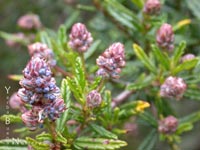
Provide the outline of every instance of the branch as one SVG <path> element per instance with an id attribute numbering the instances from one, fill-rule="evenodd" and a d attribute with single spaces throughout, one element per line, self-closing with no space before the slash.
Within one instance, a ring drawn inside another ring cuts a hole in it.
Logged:
<path id="1" fill-rule="evenodd" d="M 113 108 L 114 108 L 125 101 L 128 97 L 132 95 L 134 93 L 133 89 L 132 91 L 126 90 L 124 91 L 114 98 L 112 100 L 112 105 L 111 103 L 112 107 Z"/>

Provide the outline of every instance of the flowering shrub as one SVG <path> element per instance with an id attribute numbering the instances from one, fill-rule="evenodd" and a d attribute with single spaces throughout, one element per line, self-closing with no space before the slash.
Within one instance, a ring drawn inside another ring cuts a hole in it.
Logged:
<path id="1" fill-rule="evenodd" d="M 123 136 L 133 130 L 137 130 L 137 126 L 142 126 L 146 125 L 150 129 L 150 133 L 145 137 L 138 148 L 138 150 L 148 150 L 155 149 L 156 141 L 165 141 L 172 150 L 178 150 L 181 142 L 181 137 L 183 133 L 192 130 L 194 123 L 200 120 L 200 112 L 198 111 L 185 115 L 178 115 L 175 108 L 172 107 L 173 103 L 182 103 L 183 100 L 200 100 L 199 85 L 199 58 L 193 54 L 186 51 L 186 41 L 176 41 L 176 34 L 192 22 L 188 19 L 180 20 L 176 24 L 166 17 L 167 12 L 163 11 L 164 3 L 158 0 L 134 0 L 126 3 L 122 1 L 114 0 L 93 0 L 92 6 L 78 6 L 85 10 L 103 13 L 106 18 L 114 23 L 114 34 L 118 35 L 109 41 L 107 37 L 109 33 L 103 33 L 103 41 L 99 40 L 104 28 L 102 24 L 95 24 L 99 30 L 93 30 L 91 24 L 82 23 L 78 22 L 76 11 L 65 23 L 60 25 L 57 31 L 46 28 L 36 14 L 28 14 L 20 17 L 17 24 L 23 32 L 11 34 L 2 31 L 0 34 L 6 41 L 7 45 L 13 48 L 22 45 L 26 46 L 27 52 L 31 56 L 21 75 L 10 75 L 10 79 L 17 80 L 21 87 L 9 100 L 10 107 L 19 111 L 18 115 L 2 115 L 0 119 L 4 121 L 6 117 L 11 118 L 11 123 L 20 123 L 24 127 L 17 130 L 22 138 L 19 144 L 10 139 L 4 139 L 0 141 L 0 148 L 11 149 L 15 146 L 19 149 L 52 150 L 108 150 L 123 149 L 128 145 Z M 64 1 L 69 4 L 76 5 L 76 1 Z M 127 4 L 131 4 L 130 8 Z"/>

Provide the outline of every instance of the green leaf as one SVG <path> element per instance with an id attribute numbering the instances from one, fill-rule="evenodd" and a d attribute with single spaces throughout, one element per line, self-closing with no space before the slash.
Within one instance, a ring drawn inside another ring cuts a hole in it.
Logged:
<path id="1" fill-rule="evenodd" d="M 122 13 L 119 13 L 118 10 L 117 10 L 112 7 L 108 6 L 108 8 L 107 8 L 109 13 L 110 13 L 115 19 L 116 20 L 122 24 L 123 25 L 133 30 L 134 29 L 135 29 L 134 25 L 132 24 L 131 20 L 128 20 L 131 18 L 127 19 L 129 18 Z"/>
<path id="2" fill-rule="evenodd" d="M 148 86 L 151 85 L 152 82 L 155 78 L 155 76 L 151 75 L 146 76 L 145 74 L 141 74 L 139 78 L 133 83 L 130 83 L 127 87 L 128 90 L 139 90 Z"/>
<path id="3" fill-rule="evenodd" d="M 179 123 L 181 124 L 188 123 L 194 123 L 200 120 L 200 111 L 196 111 L 198 112 L 195 112 L 191 114 L 186 116 L 179 119 Z"/>
<path id="4" fill-rule="evenodd" d="M 49 150 L 50 149 L 50 145 L 48 144 L 44 144 L 46 143 L 39 142 L 29 137 L 26 137 L 26 139 L 27 143 L 33 147 L 34 149 L 35 150 Z"/>
<path id="5" fill-rule="evenodd" d="M 199 91 L 200 89 L 194 88 L 188 88 L 184 94 L 184 96 L 190 98 L 191 100 L 195 100 L 200 101 L 200 92 Z"/>
<path id="6" fill-rule="evenodd" d="M 43 31 L 42 31 L 40 32 L 39 33 L 39 37 L 41 42 L 45 44 L 50 48 L 52 49 L 51 39 L 50 38 L 47 32 Z"/>
<path id="7" fill-rule="evenodd" d="M 23 77 L 23 75 L 11 74 L 12 75 L 8 75 L 8 78 L 15 81 L 20 81 Z"/>
<path id="8" fill-rule="evenodd" d="M 133 48 L 137 57 L 138 57 L 147 68 L 155 74 L 156 74 L 157 70 L 157 69 L 154 65 L 150 60 L 147 55 L 146 55 L 144 51 L 139 45 L 135 44 L 133 44 Z"/>
<path id="9" fill-rule="evenodd" d="M 2 115 L 0 118 L 0 120 L 8 123 L 13 123 L 22 122 L 21 117 L 17 115 L 14 115 L 11 114 L 7 115 Z"/>
<path id="10" fill-rule="evenodd" d="M 74 24 L 72 23 L 75 23 L 76 22 L 78 17 L 79 17 L 80 13 L 80 11 L 76 10 L 78 11 L 73 11 L 73 13 L 67 18 L 65 23 L 64 24 L 67 30 L 68 29 Z"/>
<path id="11" fill-rule="evenodd" d="M 107 130 L 101 126 L 94 124 L 90 124 L 89 126 L 97 133 L 100 135 L 102 135 L 100 136 L 104 138 L 105 136 L 105 138 L 116 139 L 118 138 L 116 135 L 111 132 Z"/>
<path id="12" fill-rule="evenodd" d="M 142 113 L 138 116 L 140 116 L 142 120 L 144 120 L 146 123 L 155 128 L 157 128 L 158 124 L 157 125 L 157 120 L 153 117 L 155 116 L 152 116 L 149 112 L 146 112 Z"/>
<path id="13" fill-rule="evenodd" d="M 184 70 L 189 70 L 195 67 L 197 64 L 199 60 L 196 58 L 191 60 L 186 61 L 179 65 L 173 70 L 173 74 L 176 74 Z"/>
<path id="14" fill-rule="evenodd" d="M 166 69 L 164 70 L 169 70 L 170 66 L 170 61 L 168 55 L 166 55 L 161 51 L 158 49 L 159 48 L 154 45 L 152 45 L 152 49 L 153 53 L 157 59 L 159 63 L 160 64 Z"/>
<path id="15" fill-rule="evenodd" d="M 186 0 L 186 2 L 189 8 L 195 16 L 199 19 L 200 19 L 200 5 L 199 0 L 188 0 L 190 1 Z"/>
<path id="16" fill-rule="evenodd" d="M 84 59 L 87 60 L 89 58 L 91 58 L 89 57 L 93 55 L 91 54 L 95 54 L 94 53 L 97 49 L 101 42 L 101 40 L 98 40 L 94 41 L 90 47 L 87 51 L 87 52 L 84 53 Z"/>
<path id="17" fill-rule="evenodd" d="M 28 149 L 27 145 L 28 147 L 26 140 L 22 139 L 17 139 L 11 138 L 13 139 L 4 139 L 0 140 L 0 150 L 28 150 Z"/>
<path id="18" fill-rule="evenodd" d="M 175 50 L 173 55 L 172 59 L 171 63 L 172 61 L 172 66 L 176 66 L 177 64 L 180 60 L 180 59 L 184 52 L 186 46 L 186 42 L 184 41 L 183 40 Z"/>
<path id="19" fill-rule="evenodd" d="M 74 145 L 77 148 L 75 149 L 81 150 L 85 149 L 90 150 L 113 150 L 118 149 L 127 145 L 127 143 L 123 141 L 119 140 L 106 139 L 102 138 L 95 138 L 83 137 L 79 137 L 79 138 L 75 140 Z"/>
<path id="20" fill-rule="evenodd" d="M 97 76 L 93 82 L 90 86 L 90 90 L 88 91 L 91 91 L 97 88 L 99 85 L 101 81 L 102 77 L 101 76 Z"/>
<path id="21" fill-rule="evenodd" d="M 180 124 L 179 125 L 176 131 L 176 134 L 180 135 L 181 134 L 184 132 L 185 132 L 189 131 L 193 129 L 193 127 L 192 123 L 187 123 L 189 122 Z"/>
<path id="22" fill-rule="evenodd" d="M 149 107 L 150 106 L 149 103 L 148 103 L 144 101 L 138 100 L 136 101 L 132 101 L 125 104 L 121 106 L 120 105 L 119 119 L 127 119 L 132 116 L 135 115 L 142 113 L 143 113 L 144 109 Z"/>
<path id="23" fill-rule="evenodd" d="M 42 142 L 43 141 L 47 141 L 45 140 L 51 141 L 52 140 L 52 136 L 48 133 L 42 132 L 44 133 L 39 134 L 36 136 L 36 140 L 41 141 Z"/>
<path id="24" fill-rule="evenodd" d="M 134 13 L 130 10 L 124 6 L 119 2 L 115 0 L 105 0 L 105 4 L 107 7 L 110 14 L 111 12 L 111 14 L 115 19 L 119 21 L 123 24 L 130 28 L 135 28 L 139 30 L 141 29 L 140 21 Z"/>
<path id="25" fill-rule="evenodd" d="M 80 57 L 78 57 L 76 58 L 75 67 L 75 76 L 78 82 L 78 83 L 82 90 L 82 92 L 84 92 L 86 84 L 86 79 L 84 69 L 84 65 L 83 67 L 82 61 Z"/>
<path id="26" fill-rule="evenodd" d="M 137 4 L 137 8 L 138 6 L 141 10 L 142 9 L 144 4 L 144 0 L 131 0 L 136 6 Z"/>
<path id="27" fill-rule="evenodd" d="M 67 140 L 59 131 L 57 134 L 56 140 L 59 142 L 64 143 L 62 144 L 67 144 Z"/>
<path id="28" fill-rule="evenodd" d="M 156 130 L 155 129 L 151 131 L 143 141 L 139 147 L 138 150 L 153 150 L 154 145 L 155 145 L 158 138 L 157 135 Z"/>
<path id="29" fill-rule="evenodd" d="M 78 9 L 86 11 L 93 11 L 93 12 L 97 9 L 93 6 L 87 5 L 78 4 L 77 7 Z"/>
<path id="30" fill-rule="evenodd" d="M 57 41 L 63 48 L 64 49 L 65 49 L 67 42 L 67 35 L 66 31 L 67 33 L 66 28 L 64 25 L 61 25 L 59 28 L 57 35 L 58 33 L 57 37 L 58 35 Z"/>
<path id="31" fill-rule="evenodd" d="M 63 98 L 66 105 L 67 111 L 66 109 L 64 113 L 63 113 L 59 119 L 57 119 L 57 131 L 60 131 L 62 133 L 64 130 L 67 119 L 68 121 L 70 107 L 71 103 L 70 97 L 71 93 L 70 88 L 66 79 L 63 79 L 61 83 L 61 88 L 62 98 Z"/>
<path id="32" fill-rule="evenodd" d="M 69 85 L 71 92 L 72 90 L 73 95 L 76 99 L 77 100 L 82 103 L 83 102 L 81 93 L 82 91 L 81 87 L 78 85 L 77 86 L 77 82 L 75 80 L 68 77 L 65 79 L 67 79 L 68 87 Z"/>

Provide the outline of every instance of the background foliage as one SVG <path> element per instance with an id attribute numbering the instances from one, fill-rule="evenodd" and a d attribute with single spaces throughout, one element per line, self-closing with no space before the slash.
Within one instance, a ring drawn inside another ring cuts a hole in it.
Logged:
<path id="1" fill-rule="evenodd" d="M 163 5 L 160 17 L 152 18 L 151 23 L 155 27 L 147 33 L 143 32 L 143 26 L 141 26 L 142 14 L 142 0 L 106 0 L 102 1 L 94 0 L 77 0 L 75 4 L 70 4 L 61 0 L 38 0 L 34 1 L 20 0 L 20 2 L 9 0 L 5 0 L 0 2 L 0 17 L 1 21 L 0 28 L 3 32 L 14 33 L 20 31 L 16 24 L 17 19 L 21 16 L 29 12 L 38 14 L 46 29 L 52 29 L 58 31 L 60 24 L 64 24 L 68 34 L 72 24 L 76 22 L 82 22 L 87 25 L 88 28 L 92 34 L 96 44 L 95 52 L 91 54 L 91 58 L 86 61 L 88 70 L 92 73 L 95 69 L 95 59 L 112 43 L 118 41 L 124 43 L 126 51 L 126 57 L 127 63 L 126 68 L 124 68 L 120 79 L 122 83 L 111 82 L 107 83 L 106 88 L 112 91 L 112 96 L 115 97 L 118 93 L 126 88 L 124 83 L 130 82 L 135 84 L 130 85 L 129 89 L 137 90 L 127 101 L 138 99 L 148 100 L 152 98 L 150 94 L 144 94 L 144 91 L 152 91 L 148 88 L 149 82 L 154 77 L 151 73 L 161 66 L 151 66 L 149 62 L 145 62 L 143 58 L 142 49 L 148 53 L 151 45 L 148 43 L 155 43 L 155 32 L 163 22 L 168 22 L 178 29 L 175 32 L 175 42 L 176 46 L 180 44 L 181 41 L 186 41 L 187 45 L 184 53 L 192 53 L 199 57 L 200 47 L 200 36 L 199 31 L 200 25 L 199 21 L 200 17 L 200 5 L 198 0 L 168 0 L 162 1 Z M 12 48 L 7 47 L 3 39 L 0 39 L 0 55 L 1 61 L 0 65 L 1 91 L 1 114 L 5 114 L 6 96 L 4 88 L 5 85 L 11 85 L 11 92 L 16 91 L 19 87 L 18 82 L 11 81 L 7 79 L 7 74 L 20 74 L 29 59 L 27 48 L 23 46 Z M 167 101 L 174 111 L 173 113 L 180 118 L 197 111 L 199 111 L 199 97 L 198 88 L 195 91 L 191 88 L 187 93 L 183 100 L 179 101 L 179 102 L 171 100 Z M 144 139 L 156 141 L 158 137 L 154 136 L 155 132 L 150 126 L 146 126 L 143 119 L 137 119 L 137 128 L 134 133 L 122 136 L 122 138 L 128 140 L 128 145 L 126 149 L 137 149 Z M 194 125 L 193 130 L 184 135 L 180 146 L 182 150 L 198 150 L 200 146 L 198 140 L 200 127 L 199 122 Z M 196 67 L 193 71 L 194 78 L 191 77 L 190 83 L 195 82 L 198 87 L 199 82 L 199 67 Z M 160 143 L 156 142 L 155 149 L 159 149 L 165 147 L 168 149 L 167 143 L 163 142 Z M 191 19 L 190 25 L 180 26 L 180 21 L 185 19 Z M 199 116 L 197 112 L 192 121 L 192 123 L 198 121 Z M 182 76 L 186 78 L 189 73 L 183 71 Z M 167 68 L 167 62 L 160 65 Z M 134 47 L 134 52 L 132 45 L 134 43 L 138 43 Z M 6 136 L 2 134 L 0 136 L 2 139 Z M 155 60 L 159 62 L 159 56 Z M 139 149 L 145 149 L 145 145 Z M 152 60 L 150 57 L 147 61 Z M 140 84 L 142 80 L 144 83 Z M 13 136 L 18 137 L 18 135 L 14 135 Z"/>

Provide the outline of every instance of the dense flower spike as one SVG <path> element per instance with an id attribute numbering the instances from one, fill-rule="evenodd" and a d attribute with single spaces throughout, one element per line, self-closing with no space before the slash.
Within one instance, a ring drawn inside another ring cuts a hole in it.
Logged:
<path id="1" fill-rule="evenodd" d="M 177 128 L 178 124 L 178 122 L 177 118 L 176 118 L 173 116 L 169 116 L 165 118 L 164 119 L 159 121 L 159 125 L 158 130 L 160 133 L 166 134 L 170 134 L 175 132 Z"/>
<path id="2" fill-rule="evenodd" d="M 19 27 L 23 28 L 24 29 L 30 30 L 33 29 L 37 29 L 41 28 L 42 24 L 41 23 L 38 15 L 32 14 L 28 14 L 26 15 L 25 15 L 19 18 L 17 23 Z"/>
<path id="3" fill-rule="evenodd" d="M 54 59 L 54 55 L 53 51 L 49 48 L 48 47 L 47 45 L 39 42 L 36 42 L 36 43 L 29 45 L 28 44 L 28 48 L 30 56 L 38 57 L 46 59 L 49 65 L 51 66 L 55 66 L 56 64 L 56 60 Z"/>
<path id="4" fill-rule="evenodd" d="M 121 72 L 121 68 L 125 66 L 125 58 L 124 49 L 124 45 L 118 42 L 113 44 L 107 49 L 105 51 L 102 55 L 97 58 L 96 62 L 97 64 L 100 68 L 97 72 L 97 75 L 100 76 L 107 77 L 116 78 L 116 79 L 120 77 L 119 74 Z"/>
<path id="5" fill-rule="evenodd" d="M 183 62 L 191 60 L 195 58 L 195 55 L 193 54 L 189 54 L 191 53 L 185 55 L 181 58 L 181 62 Z"/>
<path id="6" fill-rule="evenodd" d="M 87 96 L 87 102 L 86 103 L 89 108 L 94 108 L 98 107 L 101 103 L 102 102 L 102 98 L 99 92 L 98 94 L 98 91 L 94 90 L 90 92 L 89 93 Z"/>
<path id="7" fill-rule="evenodd" d="M 77 24 L 74 24 L 71 30 L 71 32 L 69 36 L 70 40 L 69 43 L 68 43 L 71 48 L 79 52 L 83 52 L 87 51 L 87 50 L 90 46 L 93 40 L 93 39 L 90 32 L 88 32 L 88 31 L 84 24 L 80 23 L 75 23 Z"/>
<path id="8" fill-rule="evenodd" d="M 20 81 L 20 85 L 24 88 L 19 89 L 18 94 L 24 103 L 30 104 L 33 107 L 28 112 L 22 115 L 22 119 L 29 129 L 33 130 L 37 128 L 35 128 L 39 123 L 43 123 L 45 118 L 49 118 L 51 121 L 55 121 L 66 108 L 63 99 L 60 98 L 60 91 L 58 87 L 57 87 L 55 83 L 55 79 L 51 76 L 52 74 L 50 68 L 44 59 L 42 59 L 38 57 L 32 57 L 31 61 L 29 62 L 23 72 L 24 74 L 24 78 Z M 30 121 L 33 120 L 35 121 Z"/>
<path id="9" fill-rule="evenodd" d="M 172 26 L 170 24 L 164 23 L 166 24 L 163 24 L 157 32 L 156 39 L 158 46 L 166 50 L 169 50 L 170 51 L 174 49 L 174 34 Z"/>
<path id="10" fill-rule="evenodd" d="M 174 77 L 170 76 L 170 78 L 169 76 L 161 86 L 160 90 L 160 94 L 162 97 L 171 98 L 176 98 L 178 101 L 181 97 L 182 98 L 183 95 L 186 90 L 187 86 L 183 79 L 182 78 Z"/>
<path id="11" fill-rule="evenodd" d="M 159 0 L 147 0 L 144 6 L 143 10 L 145 14 L 151 15 L 155 15 L 159 13 L 161 8 L 161 4 Z"/>

